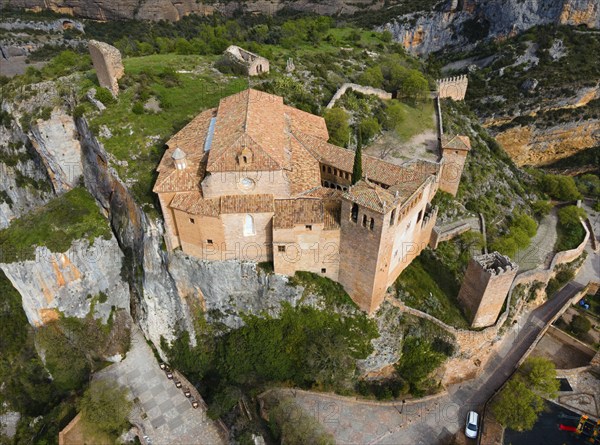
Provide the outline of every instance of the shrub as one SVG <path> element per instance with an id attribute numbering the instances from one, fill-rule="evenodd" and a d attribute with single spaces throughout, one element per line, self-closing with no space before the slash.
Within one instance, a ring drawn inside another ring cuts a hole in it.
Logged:
<path id="1" fill-rule="evenodd" d="M 138 101 L 136 102 L 135 102 L 132 108 L 132 112 L 135 114 L 139 115 L 144 113 L 144 107 L 142 103 L 143 102 Z"/>
<path id="2" fill-rule="evenodd" d="M 101 102 L 105 105 L 115 104 L 116 100 L 112 94 L 108 89 L 101 87 L 103 88 L 98 88 L 96 92 L 95 98 Z"/>
<path id="3" fill-rule="evenodd" d="M 410 337 L 405 340 L 403 347 L 401 359 L 395 367 L 400 376 L 409 383 L 412 394 L 417 395 L 422 394 L 423 390 L 422 385 L 423 381 L 444 361 L 445 355 L 434 350 L 430 342 L 422 338 Z"/>
<path id="4" fill-rule="evenodd" d="M 551 175 L 544 175 L 539 182 L 540 187 L 544 193 L 548 194 L 552 198 L 561 201 L 573 201 L 581 198 L 581 195 L 573 178 L 568 176 L 549 174 Z"/>
<path id="5" fill-rule="evenodd" d="M 116 383 L 103 380 L 94 380 L 90 386 L 85 392 L 79 403 L 79 407 L 85 428 L 92 431 L 107 434 L 113 437 L 119 436 L 123 430 L 127 428 L 129 424 L 127 419 L 133 404 L 128 399 L 126 390 L 118 387 Z"/>
<path id="6" fill-rule="evenodd" d="M 324 116 L 330 137 L 329 142 L 335 145 L 344 147 L 348 145 L 350 130 L 347 113 L 342 109 L 338 107 L 334 107 L 326 112 Z"/>
<path id="7" fill-rule="evenodd" d="M 583 219 L 587 217 L 586 212 L 581 208 L 574 206 L 568 206 L 559 210 L 558 215 L 558 237 L 555 248 L 558 251 L 570 250 L 576 248 L 583 240 L 585 236 L 585 230 L 582 225 L 580 219 Z"/>
<path id="8" fill-rule="evenodd" d="M 585 334 L 590 330 L 592 326 L 590 320 L 585 316 L 580 314 L 576 314 L 572 319 L 569 325 L 569 329 L 575 336 L 579 337 Z"/>

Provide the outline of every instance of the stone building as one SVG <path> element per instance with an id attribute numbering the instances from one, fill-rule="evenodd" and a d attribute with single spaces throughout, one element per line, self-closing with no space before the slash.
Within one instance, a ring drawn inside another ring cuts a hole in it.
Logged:
<path id="1" fill-rule="evenodd" d="M 249 89 L 221 100 L 217 108 L 206 110 L 195 118 L 167 143 L 168 148 L 159 165 L 155 188 L 164 214 L 167 246 L 170 250 L 180 248 L 186 253 L 207 260 L 245 260 L 257 262 L 272 261 L 276 273 L 291 275 L 300 270 L 313 272 L 340 282 L 362 309 L 371 313 L 379 306 L 388 288 L 403 270 L 427 245 L 436 219 L 436 210 L 430 204 L 438 188 L 441 164 L 421 161 L 397 165 L 363 154 L 363 179 L 351 186 L 354 152 L 328 143 L 328 132 L 323 118 L 285 105 L 281 97 Z"/>
<path id="2" fill-rule="evenodd" d="M 460 76 L 458 76 L 440 79 L 436 81 L 437 87 L 438 95 L 439 99 L 450 98 L 456 101 L 464 100 L 466 93 L 468 85 L 468 78 L 465 74 Z"/>
<path id="3" fill-rule="evenodd" d="M 471 326 L 475 328 L 490 326 L 496 322 L 517 272 L 518 266 L 507 257 L 497 252 L 473 257 L 468 266 L 458 297 L 465 311 L 467 318 L 471 320 Z"/>
<path id="4" fill-rule="evenodd" d="M 456 196 L 467 155 L 471 148 L 470 140 L 467 136 L 461 135 L 448 135 L 444 134 L 441 138 L 441 153 L 443 168 L 440 183 L 440 190 L 444 191 Z"/>
<path id="5" fill-rule="evenodd" d="M 269 61 L 265 58 L 234 45 L 231 45 L 225 50 L 223 54 L 227 61 L 235 65 L 248 76 L 255 76 L 269 72 Z"/>
<path id="6" fill-rule="evenodd" d="M 124 74 L 124 68 L 122 62 L 121 55 L 118 49 L 106 43 L 93 40 L 88 41 L 88 47 L 100 86 L 106 88 L 112 92 L 114 96 L 117 96 L 119 91 L 118 81 Z"/>

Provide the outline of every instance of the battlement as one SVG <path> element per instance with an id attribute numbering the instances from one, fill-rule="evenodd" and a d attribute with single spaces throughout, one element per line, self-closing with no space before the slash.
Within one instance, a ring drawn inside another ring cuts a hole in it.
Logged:
<path id="1" fill-rule="evenodd" d="M 463 75 L 459 76 L 455 76 L 436 80 L 436 82 L 438 95 L 439 99 L 450 98 L 457 101 L 464 100 L 466 93 L 468 85 L 468 79 L 467 75 Z"/>
<path id="2" fill-rule="evenodd" d="M 511 261 L 509 257 L 503 255 L 498 252 L 492 252 L 492 253 L 476 256 L 472 259 L 482 267 L 484 271 L 494 276 L 498 276 L 507 273 L 511 273 L 517 271 L 518 265 Z"/>

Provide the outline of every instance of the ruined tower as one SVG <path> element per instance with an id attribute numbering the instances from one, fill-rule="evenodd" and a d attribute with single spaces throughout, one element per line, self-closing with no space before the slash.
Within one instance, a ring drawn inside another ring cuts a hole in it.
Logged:
<path id="1" fill-rule="evenodd" d="M 121 58 L 121 55 L 118 49 L 106 43 L 93 40 L 88 41 L 88 47 L 100 86 L 108 89 L 116 97 L 119 91 L 118 81 L 124 74 L 124 69 Z"/>
<path id="2" fill-rule="evenodd" d="M 470 140 L 467 136 L 459 135 L 442 135 L 441 142 L 441 156 L 443 165 L 439 189 L 446 192 L 456 196 L 467 155 L 471 148 Z"/>
<path id="3" fill-rule="evenodd" d="M 497 252 L 473 257 L 468 266 L 458 297 L 459 302 L 461 303 L 468 318 L 471 322 L 471 326 L 475 328 L 493 325 L 497 319 L 518 269 L 518 266 L 507 257 Z"/>
<path id="4" fill-rule="evenodd" d="M 438 95 L 439 99 L 450 98 L 456 101 L 464 100 L 466 93 L 468 85 L 468 79 L 466 75 L 458 76 L 440 79 L 436 81 Z"/>

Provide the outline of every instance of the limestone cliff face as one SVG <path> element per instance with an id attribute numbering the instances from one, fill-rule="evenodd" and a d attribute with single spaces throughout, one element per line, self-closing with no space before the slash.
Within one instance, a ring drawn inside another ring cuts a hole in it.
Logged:
<path id="1" fill-rule="evenodd" d="M 391 31 L 395 39 L 403 44 L 406 49 L 417 54 L 426 54 L 437 51 L 445 47 L 462 47 L 486 37 L 501 39 L 511 36 L 537 25 L 553 23 L 575 25 L 584 25 L 594 29 L 600 27 L 600 6 L 596 0 L 465 0 L 460 2 L 456 1 L 446 3 L 445 7 L 438 11 L 428 12 L 419 12 L 399 17 L 383 27 Z"/>
<path id="2" fill-rule="evenodd" d="M 51 252 L 46 247 L 37 247 L 35 260 L 1 264 L 0 267 L 17 290 L 21 294 L 23 307 L 30 323 L 36 327 L 58 318 L 59 311 L 67 316 L 83 318 L 94 308 L 94 316 L 106 322 L 110 314 L 112 306 L 129 311 L 129 292 L 127 284 L 120 277 L 123 255 L 114 237 L 109 240 L 98 238 L 91 245 L 86 241 L 76 240 L 68 251 L 60 253 Z M 107 298 L 98 298 L 99 293 L 104 293 Z"/>
<path id="3" fill-rule="evenodd" d="M 12 122 L 8 127 L 0 126 L 0 229 L 7 227 L 13 219 L 17 218 L 31 210 L 46 203 L 54 194 L 51 189 L 37 188 L 35 184 L 45 184 L 49 179 L 44 164 L 39 157 L 34 156 L 35 152 L 27 136 L 16 123 Z"/>
<path id="4" fill-rule="evenodd" d="M 518 166 L 526 165 L 543 166 L 575 154 L 585 148 L 597 146 L 600 144 L 600 120 L 594 119 L 539 129 L 535 125 L 527 126 L 516 126 L 496 134 L 496 138 Z"/>
<path id="5" fill-rule="evenodd" d="M 286 7 L 299 11 L 333 15 L 342 13 L 351 14 L 360 9 L 379 9 L 385 3 L 381 0 L 330 0 L 323 2 L 316 0 L 299 0 L 291 1 L 281 0 L 223 1 L 171 0 L 15 0 L 0 0 L 0 6 L 10 5 L 11 7 L 24 8 L 36 11 L 47 9 L 62 14 L 101 20 L 121 20 L 125 19 L 178 21 L 181 17 L 190 14 L 212 15 L 215 11 L 228 15 L 240 10 L 249 14 L 257 13 L 266 14 L 272 14 Z"/>

